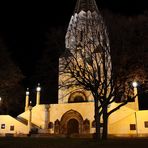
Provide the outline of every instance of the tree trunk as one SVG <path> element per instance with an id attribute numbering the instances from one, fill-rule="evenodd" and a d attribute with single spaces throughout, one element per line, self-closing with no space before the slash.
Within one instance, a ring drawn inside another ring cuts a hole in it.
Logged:
<path id="1" fill-rule="evenodd" d="M 94 103 L 95 107 L 95 113 L 94 118 L 95 116 L 95 120 L 96 126 L 95 124 L 96 130 L 95 137 L 94 138 L 98 141 L 100 141 L 101 137 L 100 128 L 100 117 L 98 107 L 98 100 L 95 100 L 95 105 Z"/>
<path id="2" fill-rule="evenodd" d="M 107 110 L 107 106 L 103 108 L 103 129 L 102 138 L 103 140 L 107 140 L 108 136 L 108 119 Z"/>

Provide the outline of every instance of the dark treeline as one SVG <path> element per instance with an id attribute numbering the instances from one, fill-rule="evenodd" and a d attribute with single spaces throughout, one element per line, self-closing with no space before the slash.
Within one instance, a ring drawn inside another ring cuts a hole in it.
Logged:
<path id="1" fill-rule="evenodd" d="M 11 57 L 11 56 L 2 39 L 0 39 L 0 99 L 1 97 L 0 104 L 0 114 L 8 114 L 14 116 L 15 116 L 19 113 L 18 112 L 22 111 L 22 102 L 24 105 L 24 100 L 22 97 L 24 90 L 21 82 L 24 78 L 24 77 L 20 69 L 14 62 Z"/>

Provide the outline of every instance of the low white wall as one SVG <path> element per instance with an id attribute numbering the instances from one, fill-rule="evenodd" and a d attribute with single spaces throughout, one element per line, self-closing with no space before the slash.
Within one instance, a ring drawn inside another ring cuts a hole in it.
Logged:
<path id="1" fill-rule="evenodd" d="M 28 132 L 28 130 L 27 125 L 25 125 L 14 118 L 8 115 L 0 115 L 0 134 L 8 134 L 6 133 L 13 134 L 27 134 Z M 14 130 L 10 130 L 11 125 L 12 126 L 14 126 Z"/>

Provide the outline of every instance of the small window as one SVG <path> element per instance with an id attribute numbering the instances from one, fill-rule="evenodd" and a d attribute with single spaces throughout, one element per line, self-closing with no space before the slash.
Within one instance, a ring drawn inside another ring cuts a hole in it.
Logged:
<path id="1" fill-rule="evenodd" d="M 130 124 L 130 130 L 136 130 L 136 125 L 134 124 Z"/>
<path id="2" fill-rule="evenodd" d="M 1 124 L 1 129 L 5 129 L 5 124 Z"/>
<path id="3" fill-rule="evenodd" d="M 53 127 L 53 122 L 49 122 L 48 127 L 50 129 L 54 128 Z"/>
<path id="4" fill-rule="evenodd" d="M 95 128 L 96 126 L 96 124 L 95 119 L 92 123 L 92 128 Z"/>
<path id="5" fill-rule="evenodd" d="M 11 125 L 10 127 L 10 131 L 14 131 L 14 125 Z"/>
<path id="6" fill-rule="evenodd" d="M 145 121 L 144 124 L 145 128 L 148 128 L 148 121 Z"/>

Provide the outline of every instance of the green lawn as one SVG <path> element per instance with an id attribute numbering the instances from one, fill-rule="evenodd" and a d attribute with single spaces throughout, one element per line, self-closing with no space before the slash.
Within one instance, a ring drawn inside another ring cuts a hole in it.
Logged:
<path id="1" fill-rule="evenodd" d="M 28 137 L 19 137 L 21 138 L 15 137 L 1 137 L 0 140 L 0 148 L 147 148 L 148 146 L 148 139 L 144 138 L 146 139 L 110 139 L 106 141 L 101 141 L 103 142 L 98 143 L 91 139 L 82 139 L 70 138 L 52 138 L 44 137 L 46 138 Z"/>

